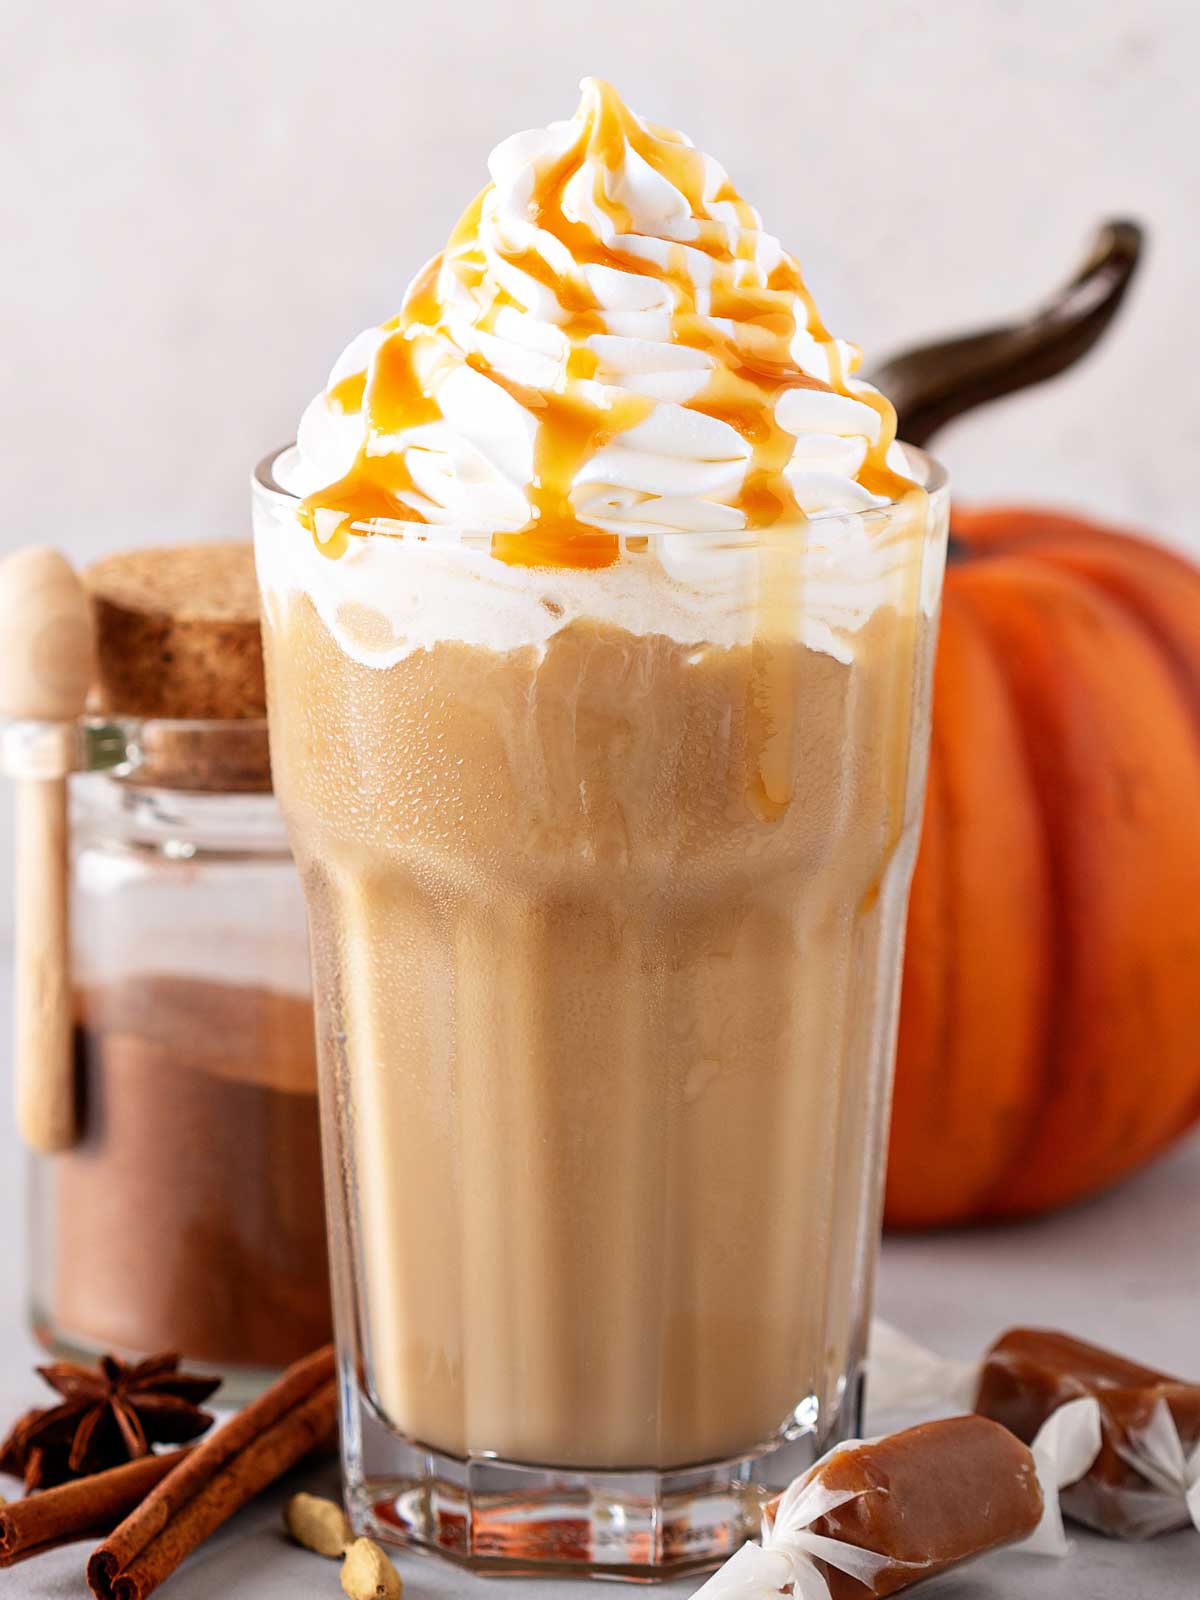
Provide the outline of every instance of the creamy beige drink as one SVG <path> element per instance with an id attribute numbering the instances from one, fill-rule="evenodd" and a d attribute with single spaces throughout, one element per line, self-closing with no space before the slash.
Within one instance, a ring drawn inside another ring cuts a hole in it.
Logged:
<path id="1" fill-rule="evenodd" d="M 661 1495 L 729 1495 L 753 1473 L 670 1474 L 849 1430 L 873 1255 L 903 915 L 920 807 L 944 499 L 912 481 L 925 468 L 894 454 L 891 407 L 851 376 L 857 357 L 822 328 L 797 270 L 714 163 L 589 82 L 576 119 L 502 145 L 486 189 L 391 323 L 355 342 L 304 419 L 298 446 L 260 474 L 256 513 L 276 778 L 305 880 L 313 942 L 341 1341 L 359 1429 L 347 1442 L 347 1473 L 357 1518 L 484 1564 L 518 1547 L 453 1464 L 497 1460 L 560 1470 L 545 1495 L 605 1506 L 608 1533 L 555 1560 L 636 1570 L 710 1558 L 704 1535 L 615 1537 Z M 604 1473 L 643 1474 L 627 1506 Z M 711 1554 L 736 1535 L 736 1516 L 710 1529 Z M 528 1529 L 539 1500 L 524 1476 L 520 1516 Z M 454 1518 L 435 1508 L 455 1484 Z"/>
<path id="2" fill-rule="evenodd" d="M 894 655 L 912 660 L 914 619 L 885 612 L 866 625 L 853 666 L 796 645 L 776 668 L 802 712 L 790 776 L 801 802 L 767 825 L 754 804 L 761 757 L 752 648 L 702 650 L 577 622 L 539 651 L 493 653 L 447 643 L 376 673 L 347 659 L 306 602 L 283 620 L 273 659 L 303 663 L 301 681 L 274 685 L 292 825 L 306 876 L 328 1032 L 345 1034 L 343 1102 L 357 1175 L 371 1384 L 387 1416 L 403 1431 L 453 1454 L 494 1451 L 509 1459 L 598 1467 L 671 1466 L 733 1455 L 775 1436 L 804 1396 L 833 1402 L 851 1331 L 838 1303 L 852 1277 L 869 1190 L 863 1182 L 860 1112 L 871 1101 L 873 990 L 882 932 L 903 889 L 910 685 L 896 682 Z M 406 770 L 376 788 L 370 751 L 406 751 Z"/>

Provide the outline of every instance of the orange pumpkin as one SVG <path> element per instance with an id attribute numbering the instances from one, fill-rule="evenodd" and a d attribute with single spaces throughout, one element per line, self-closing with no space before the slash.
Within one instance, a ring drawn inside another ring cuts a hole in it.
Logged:
<path id="1" fill-rule="evenodd" d="M 955 513 L 935 683 L 934 723 L 925 825 L 911 899 L 886 1207 L 889 1224 L 913 1227 L 1035 1213 L 1089 1196 L 1133 1171 L 1200 1118 L 1200 569 L 1142 539 L 1041 510 L 1005 508 Z"/>

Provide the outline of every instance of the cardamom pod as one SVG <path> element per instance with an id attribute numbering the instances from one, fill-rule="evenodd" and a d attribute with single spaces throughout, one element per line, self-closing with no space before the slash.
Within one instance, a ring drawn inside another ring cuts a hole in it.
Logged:
<path id="1" fill-rule="evenodd" d="M 347 1549 L 341 1573 L 341 1585 L 348 1600 L 401 1600 L 403 1584 L 399 1573 L 379 1545 L 367 1538 L 358 1538 Z"/>
<path id="2" fill-rule="evenodd" d="M 288 1500 L 284 1513 L 287 1530 L 296 1542 L 317 1554 L 332 1558 L 341 1558 L 354 1540 L 354 1535 L 348 1520 L 341 1506 L 332 1501 L 306 1493 L 297 1493 Z"/>

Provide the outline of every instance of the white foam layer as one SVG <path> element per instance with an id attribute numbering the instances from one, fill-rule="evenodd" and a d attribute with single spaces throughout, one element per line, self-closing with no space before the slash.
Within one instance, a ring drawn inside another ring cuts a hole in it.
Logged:
<path id="1" fill-rule="evenodd" d="M 260 495 L 256 503 L 255 548 L 261 587 L 278 604 L 306 594 L 344 652 L 364 665 L 384 669 L 411 653 L 450 640 L 498 652 L 543 645 L 574 620 L 592 620 L 636 635 L 661 634 L 685 645 L 725 647 L 749 643 L 763 627 L 765 597 L 778 598 L 774 585 L 795 578 L 794 611 L 790 617 L 772 611 L 772 622 L 812 647 L 847 662 L 854 658 L 854 636 L 874 610 L 886 604 L 901 612 L 937 609 L 940 559 L 926 532 L 931 518 L 944 522 L 944 506 L 917 493 L 910 504 L 867 515 L 826 515 L 780 535 L 772 557 L 750 543 L 731 545 L 729 534 L 650 534 L 643 549 L 626 550 L 611 567 L 591 570 L 518 567 L 495 559 L 486 545 L 441 528 L 414 528 L 401 537 L 381 533 L 352 537 L 343 556 L 330 560 L 297 518 L 295 502 L 285 495 Z M 300 480 L 295 451 L 288 451 L 276 462 L 276 480 L 292 489 Z"/>

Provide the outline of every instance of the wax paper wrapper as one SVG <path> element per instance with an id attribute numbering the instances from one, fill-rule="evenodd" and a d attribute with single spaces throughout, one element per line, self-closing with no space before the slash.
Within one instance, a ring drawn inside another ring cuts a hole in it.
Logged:
<path id="1" fill-rule="evenodd" d="M 1098 1407 L 1099 1442 L 1089 1466 L 1073 1483 L 1063 1478 L 1062 1509 L 1068 1518 L 1110 1536 L 1139 1540 L 1200 1524 L 1200 1386 L 1188 1384 L 1067 1335 L 1021 1328 L 1002 1335 L 981 1362 L 968 1363 L 940 1357 L 878 1319 L 873 1325 L 868 1366 L 868 1400 L 872 1415 L 935 1414 L 968 1406 L 1002 1423 L 1029 1444 L 1041 1433 L 1065 1459 L 1076 1461 L 1091 1448 L 1095 1420 L 1073 1402 L 1090 1397 Z M 1049 1422 L 1065 1411 L 1068 1417 L 1050 1431 Z"/>
<path id="2" fill-rule="evenodd" d="M 897 1494 L 896 1478 L 887 1489 L 876 1482 L 852 1489 L 826 1480 L 824 1469 L 840 1455 L 863 1448 L 858 1440 L 838 1445 L 780 1496 L 773 1517 L 765 1515 L 760 1543 L 744 1545 L 700 1590 L 696 1600 L 777 1600 L 781 1590 L 800 1600 L 828 1600 L 849 1590 L 836 1579 L 841 1574 L 870 1595 L 893 1595 L 928 1577 L 1017 1541 L 1041 1510 L 1041 1522 L 1016 1546 L 1037 1554 L 1063 1555 L 1068 1551 L 1058 1507 L 1058 1489 L 1063 1480 L 1085 1471 L 1098 1444 L 1098 1409 L 1092 1400 L 1075 1402 L 1092 1420 L 1080 1426 L 1071 1406 L 1054 1415 L 1032 1450 L 1038 1483 L 1033 1485 L 1028 1452 L 998 1427 L 975 1419 L 956 1419 L 989 1431 L 986 1478 L 969 1486 L 976 1502 L 939 1493 L 942 1527 L 928 1529 L 934 1544 L 927 1559 L 903 1558 L 890 1548 L 869 1548 L 817 1531 L 818 1522 L 864 1496 Z M 886 1504 L 876 1529 L 889 1526 L 902 1549 L 922 1526 L 920 1507 L 905 1499 Z M 937 1425 L 866 1443 L 866 1448 L 904 1445 L 912 1435 L 940 1437 Z M 1010 1443 L 997 1455 L 993 1446 L 1007 1437 Z M 933 1470 L 936 1458 L 930 1455 L 927 1468 Z M 1006 1514 L 1014 1519 L 1006 1526 L 1001 1518 Z"/>

